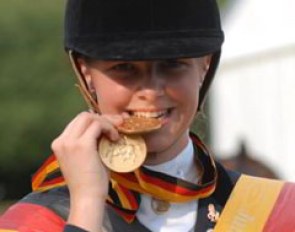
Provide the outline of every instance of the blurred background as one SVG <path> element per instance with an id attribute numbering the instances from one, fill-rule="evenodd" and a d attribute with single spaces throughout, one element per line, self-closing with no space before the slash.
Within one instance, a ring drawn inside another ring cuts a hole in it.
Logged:
<path id="1" fill-rule="evenodd" d="M 294 12 L 295 6 L 295 0 L 283 0 L 279 2 L 275 0 L 237 0 L 229 2 L 228 6 L 223 12 L 223 23 L 226 39 L 223 47 L 221 63 L 219 71 L 211 91 L 210 105 L 211 145 L 218 157 L 234 167 L 238 167 L 243 171 L 253 171 L 257 175 L 269 173 L 270 168 L 278 178 L 295 182 L 295 103 L 295 16 Z M 255 166 L 252 161 L 257 161 Z"/>
<path id="2" fill-rule="evenodd" d="M 205 108 L 205 116 L 196 121 L 193 127 L 209 144 L 218 159 L 230 168 L 255 175 L 272 177 L 295 181 L 294 130 L 295 132 L 295 77 L 295 29 L 294 0 L 277 1 L 273 0 L 219 0 L 222 11 L 222 17 L 226 38 L 223 50 L 222 61 Z M 0 105 L 0 202 L 6 206 L 30 191 L 30 177 L 50 153 L 50 143 L 63 129 L 67 122 L 86 107 L 74 85 L 75 79 L 66 55 L 63 50 L 63 21 L 64 0 L 13 0 L 5 1 L 1 0 L 0 5 Z"/>
<path id="3" fill-rule="evenodd" d="M 1 53 L 0 60 L 0 125 L 1 131 L 0 138 L 0 200 L 11 200 L 19 198 L 30 191 L 30 182 L 31 176 L 50 153 L 50 143 L 59 134 L 70 119 L 80 111 L 85 109 L 84 103 L 80 97 L 78 91 L 74 85 L 75 80 L 66 55 L 63 49 L 63 26 L 62 21 L 63 17 L 64 1 L 58 0 L 25 0 L 13 0 L 5 1 L 1 0 L 0 5 L 0 49 Z"/>

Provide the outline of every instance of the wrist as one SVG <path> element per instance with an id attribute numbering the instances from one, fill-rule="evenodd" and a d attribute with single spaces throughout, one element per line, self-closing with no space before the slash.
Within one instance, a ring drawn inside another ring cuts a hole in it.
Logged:
<path id="1" fill-rule="evenodd" d="M 81 188 L 76 188 L 75 190 L 70 188 L 69 187 L 71 201 L 75 201 L 84 200 L 90 201 L 92 198 L 92 201 L 98 200 L 100 199 L 105 200 L 108 196 L 108 189 L 104 189 L 100 188 L 101 189 Z"/>
<path id="2" fill-rule="evenodd" d="M 100 231 L 100 228 L 102 228 L 103 217 L 104 213 L 105 203 L 106 198 L 104 197 L 99 197 L 91 195 L 85 195 L 85 194 L 81 197 L 77 195 L 71 196 L 71 201 L 70 214 L 68 219 L 68 223 L 82 228 L 89 231 L 93 232 Z"/>

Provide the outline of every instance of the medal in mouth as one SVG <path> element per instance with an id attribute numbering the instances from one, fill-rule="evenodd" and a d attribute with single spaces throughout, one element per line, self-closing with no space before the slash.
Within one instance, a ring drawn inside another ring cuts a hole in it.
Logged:
<path id="1" fill-rule="evenodd" d="M 118 130 L 120 133 L 127 134 L 143 134 L 155 131 L 161 128 L 163 124 L 163 120 L 171 114 L 172 108 L 169 108 L 165 110 L 153 111 L 127 111 L 130 116 L 129 118 L 124 119 L 124 121 L 119 127 L 118 125 Z"/>
<path id="2" fill-rule="evenodd" d="M 133 116 L 129 118 L 126 118 L 123 123 L 119 126 L 118 125 L 118 130 L 120 133 L 127 134 L 142 134 L 154 131 L 161 128 L 162 124 L 161 120 L 157 118 L 151 118 L 143 117 Z"/>
<path id="3" fill-rule="evenodd" d="M 171 108 L 168 108 L 160 110 L 130 110 L 126 112 L 132 117 L 148 118 L 161 119 L 162 119 L 169 116 L 171 113 L 173 109 L 173 107 L 169 107 Z"/>
<path id="4" fill-rule="evenodd" d="M 104 164 L 110 169 L 116 172 L 130 172 L 138 168 L 142 165 L 146 158 L 147 150 L 145 142 L 141 135 L 147 133 L 160 129 L 162 125 L 162 119 L 167 113 L 167 111 L 159 111 L 157 112 L 137 112 L 133 114 L 128 118 L 124 119 L 124 122 L 117 128 L 121 135 L 120 139 L 116 142 L 112 142 L 104 137 L 101 138 L 99 146 L 99 153 Z"/>

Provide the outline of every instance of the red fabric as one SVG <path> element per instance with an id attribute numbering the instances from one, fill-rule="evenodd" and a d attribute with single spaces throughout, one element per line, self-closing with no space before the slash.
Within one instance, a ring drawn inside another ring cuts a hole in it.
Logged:
<path id="1" fill-rule="evenodd" d="M 263 232 L 276 232 L 280 231 L 285 232 L 295 232 L 295 212 L 294 208 L 295 202 L 295 184 L 293 183 L 286 183 L 283 187 L 275 204 L 272 211 L 270 216 L 267 221 L 264 227 Z"/>
<path id="2" fill-rule="evenodd" d="M 21 232 L 62 232 L 65 225 L 65 221 L 48 208 L 39 205 L 28 203 L 17 203 L 8 209 L 0 218 L 0 229 L 15 230 Z"/>

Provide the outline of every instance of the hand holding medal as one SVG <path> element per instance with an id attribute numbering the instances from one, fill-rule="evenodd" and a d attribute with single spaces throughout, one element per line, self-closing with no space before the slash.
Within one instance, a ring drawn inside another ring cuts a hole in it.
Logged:
<path id="1" fill-rule="evenodd" d="M 142 165 L 146 158 L 147 150 L 145 142 L 141 135 L 147 133 L 160 129 L 162 125 L 160 120 L 155 118 L 133 117 L 124 119 L 123 123 L 117 128 L 120 133 L 120 139 L 116 142 L 111 141 L 104 137 L 101 137 L 98 146 L 98 153 L 102 161 L 106 167 L 113 171 L 118 172 L 129 172 L 133 171 Z M 80 86 L 82 85 L 77 85 L 85 99 L 87 103 L 95 112 L 99 112 L 99 109 L 96 103 L 91 97 L 87 91 Z"/>
<path id="2" fill-rule="evenodd" d="M 129 172 L 133 171 L 142 165 L 146 158 L 147 150 L 145 142 L 141 135 L 147 133 L 160 129 L 162 125 L 161 120 L 154 118 L 137 117 L 133 116 L 125 119 L 123 123 L 117 128 L 120 133 L 120 139 L 116 142 L 111 141 L 104 137 L 101 137 L 98 146 L 98 153 L 102 161 L 106 167 L 113 171 L 118 172 Z M 85 83 L 77 67 L 71 51 L 70 50 L 69 57 L 79 82 L 77 85 L 84 99 L 91 110 L 97 113 L 100 113 L 99 107 L 89 92 Z"/>

